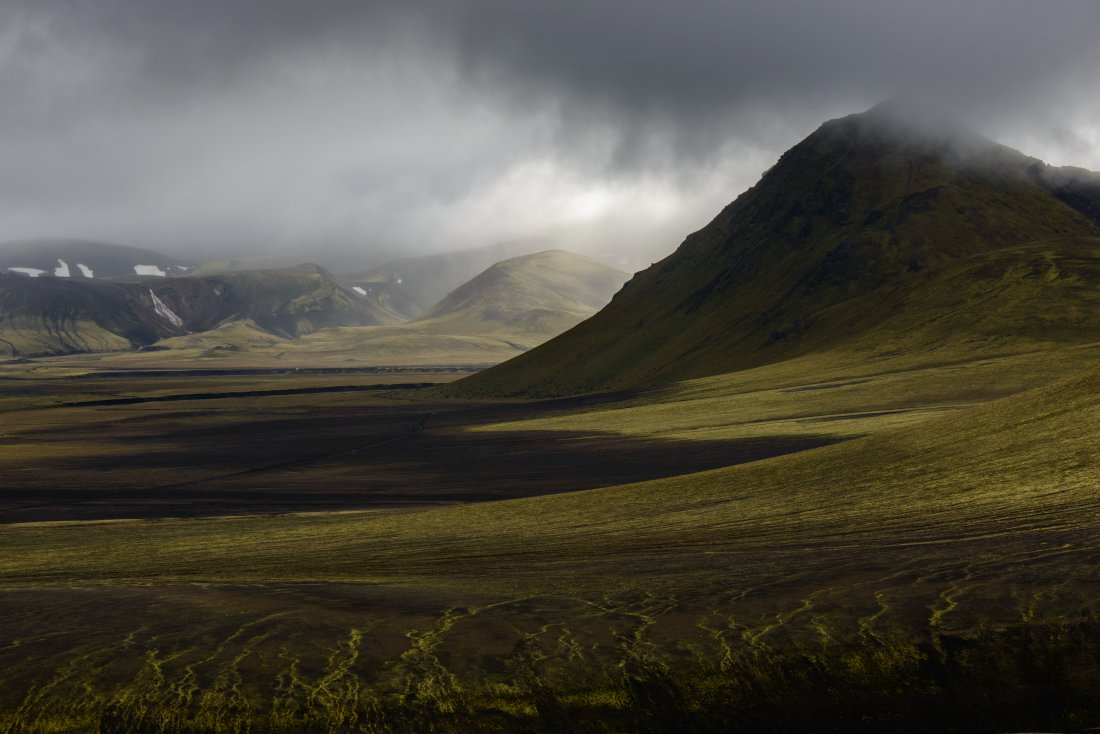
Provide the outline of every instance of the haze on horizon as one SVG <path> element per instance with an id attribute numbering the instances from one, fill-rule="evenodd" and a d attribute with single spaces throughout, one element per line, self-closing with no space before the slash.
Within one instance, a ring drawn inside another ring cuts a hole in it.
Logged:
<path id="1" fill-rule="evenodd" d="M 862 110 L 888 97 L 917 96 L 949 109 L 988 136 L 1053 163 L 1100 169 L 1100 98 L 1094 78 L 1100 65 L 1100 2 L 1069 0 L 1053 5 L 1014 0 L 771 2 L 564 0 L 553 4 L 484 0 L 409 0 L 386 2 L 263 0 L 187 3 L 158 0 L 8 0 L 0 10 L 0 238 L 74 237 L 150 247 L 185 257 L 331 249 L 413 253 L 471 247 L 514 238 L 543 237 L 588 254 L 612 253 L 634 269 L 663 256 L 758 178 L 782 152 L 829 118 Z"/>

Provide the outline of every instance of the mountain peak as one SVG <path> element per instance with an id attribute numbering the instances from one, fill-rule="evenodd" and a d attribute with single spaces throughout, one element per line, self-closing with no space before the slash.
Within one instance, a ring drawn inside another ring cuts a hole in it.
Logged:
<path id="1" fill-rule="evenodd" d="M 936 154 L 962 160 L 987 156 L 991 153 L 1023 156 L 979 134 L 963 121 L 961 117 L 940 105 L 917 99 L 900 97 L 887 100 L 863 112 L 828 121 L 808 140 L 818 142 L 823 138 L 835 143 L 871 148 L 880 151 L 890 150 L 918 154 Z"/>
<path id="2" fill-rule="evenodd" d="M 1100 236 L 1100 179 L 1085 172 L 1056 169 L 982 137 L 937 108 L 892 99 L 865 112 L 829 121 L 786 153 L 764 176 L 666 259 L 634 277 L 607 308 L 569 333 L 508 363 L 463 381 L 461 390 L 514 394 L 553 394 L 634 387 L 756 366 L 843 344 L 875 344 L 896 338 L 886 323 L 901 324 L 911 301 L 919 323 L 939 324 L 930 339 L 941 345 L 957 338 L 976 343 L 999 343 L 1001 328 L 1021 329 L 997 319 L 1026 301 L 1038 310 L 1046 298 L 1063 308 L 1051 322 L 1066 323 L 1067 338 L 1100 339 L 1100 323 L 1070 327 L 1075 306 L 1060 285 L 1048 291 L 1029 281 L 1008 288 L 1001 279 L 1053 267 L 1044 257 L 1067 260 L 1049 273 L 1072 272 L 1083 282 L 1094 282 L 1091 259 L 1075 260 L 1074 250 Z M 970 323 L 961 324 L 950 315 L 966 311 L 950 298 L 953 293 L 999 294 L 1004 300 L 989 311 L 969 314 Z M 896 339 L 918 340 L 926 337 L 923 326 Z"/>

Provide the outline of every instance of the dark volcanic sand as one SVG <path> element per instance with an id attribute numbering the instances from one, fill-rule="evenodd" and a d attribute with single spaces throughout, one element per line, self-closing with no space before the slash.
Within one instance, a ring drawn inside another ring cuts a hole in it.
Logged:
<path id="1" fill-rule="evenodd" d="M 488 501 L 609 486 L 738 464 L 833 443 L 836 438 L 779 436 L 725 441 L 662 441 L 589 433 L 539 432 L 473 432 L 466 429 L 481 424 L 523 418 L 591 402 L 592 398 L 521 404 L 468 405 L 395 400 L 390 404 L 265 411 L 265 397 L 256 397 L 256 419 L 217 421 L 217 400 L 160 407 L 111 406 L 96 409 L 117 412 L 118 420 L 97 428 L 104 445 L 125 449 L 91 456 L 57 456 L 48 462 L 0 467 L 0 523 L 60 520 L 169 517 L 410 507 L 441 503 Z M 65 410 L 56 410 L 57 420 L 33 433 L 45 442 L 79 438 L 89 427 L 64 421 Z"/>

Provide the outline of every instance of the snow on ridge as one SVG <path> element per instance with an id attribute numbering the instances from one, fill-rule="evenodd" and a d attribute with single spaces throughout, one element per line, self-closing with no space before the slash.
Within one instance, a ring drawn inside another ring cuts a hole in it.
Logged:
<path id="1" fill-rule="evenodd" d="M 154 309 L 158 316 L 163 318 L 179 328 L 183 328 L 183 320 L 176 314 L 150 289 L 149 293 L 152 298 Z"/>
<path id="2" fill-rule="evenodd" d="M 54 273 L 55 277 L 63 277 L 67 278 L 71 276 L 70 270 L 68 264 L 64 260 L 58 259 L 59 266 L 54 269 Z"/>
<path id="3" fill-rule="evenodd" d="M 137 275 L 146 275 L 163 277 L 167 276 L 167 272 L 155 265 L 133 265 L 134 270 Z"/>
<path id="4" fill-rule="evenodd" d="M 33 278 L 37 278 L 47 272 L 41 269 L 24 267 L 11 267 L 7 269 L 11 272 L 16 272 Z"/>
<path id="5" fill-rule="evenodd" d="M 77 266 L 81 271 L 84 277 L 89 278 L 93 278 L 93 270 L 85 265 L 78 262 Z"/>
<path id="6" fill-rule="evenodd" d="M 354 285 L 353 290 L 360 294 L 360 295 L 365 296 L 367 295 L 367 291 L 361 287 L 359 286 L 355 286 Z"/>

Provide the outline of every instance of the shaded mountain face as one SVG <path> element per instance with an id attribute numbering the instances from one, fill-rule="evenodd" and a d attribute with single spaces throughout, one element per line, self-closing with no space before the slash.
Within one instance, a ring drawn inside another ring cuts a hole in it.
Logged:
<path id="1" fill-rule="evenodd" d="M 545 249 L 546 243 L 538 238 L 500 243 L 486 247 L 393 260 L 366 272 L 346 277 L 348 282 L 362 289 L 375 304 L 409 319 L 423 316 L 440 300 L 453 290 L 494 264 L 508 258 L 529 254 Z"/>
<path id="2" fill-rule="evenodd" d="M 156 343 L 158 354 L 149 358 L 160 364 L 177 361 L 219 359 L 232 354 L 235 360 L 261 364 L 276 358 L 281 366 L 308 364 L 381 365 L 480 366 L 502 362 L 570 328 L 605 305 L 629 275 L 588 258 L 562 251 L 549 251 L 498 262 L 451 293 L 420 319 L 399 324 L 323 329 L 293 341 L 275 336 L 272 330 L 262 330 L 251 320 L 236 320 L 199 333 L 165 339 Z"/>
<path id="3" fill-rule="evenodd" d="M 590 258 L 560 250 L 552 250 L 510 259 L 495 264 L 449 294 L 415 323 L 430 330 L 464 334 L 511 333 L 540 341 L 560 333 L 592 315 L 607 304 L 630 275 Z"/>
<path id="4" fill-rule="evenodd" d="M 75 240 L 59 240 L 28 240 L 0 244 L 0 273 L 14 273 L 31 277 L 48 276 L 81 279 L 99 279 L 126 276 L 183 276 L 191 269 L 189 264 L 155 251 L 121 245 Z"/>
<path id="5" fill-rule="evenodd" d="M 145 278 L 123 282 L 45 277 L 33 278 L 12 274 L 0 276 L 0 352 L 19 356 L 127 349 L 150 344 L 167 337 L 208 330 L 225 323 L 248 319 L 272 334 L 291 338 L 327 327 L 396 323 L 397 317 L 374 306 L 364 296 L 337 282 L 330 274 L 316 266 L 306 265 L 283 270 L 245 272 L 193 278 Z"/>
<path id="6" fill-rule="evenodd" d="M 457 391 L 499 394 L 561 394 L 649 385 L 759 365 L 851 341 L 886 339 L 892 324 L 940 319 L 946 308 L 971 308 L 981 299 L 993 299 L 964 325 L 947 318 L 941 331 L 924 329 L 928 341 L 958 340 L 970 334 L 994 340 L 1012 312 L 1040 340 L 1039 322 L 1072 339 L 1100 339 L 1100 325 L 1071 301 L 1081 293 L 1069 284 L 1096 285 L 1093 265 L 1099 249 L 1100 176 L 1078 169 L 1055 168 L 945 122 L 917 118 L 909 111 L 887 103 L 866 113 L 830 121 L 781 157 L 758 183 L 721 212 L 707 227 L 689 236 L 673 255 L 635 276 L 603 311 L 562 336 L 514 360 L 458 384 Z M 1030 288 L 1031 280 L 1046 279 L 1044 288 Z M 941 286 L 954 277 L 950 293 Z"/>

